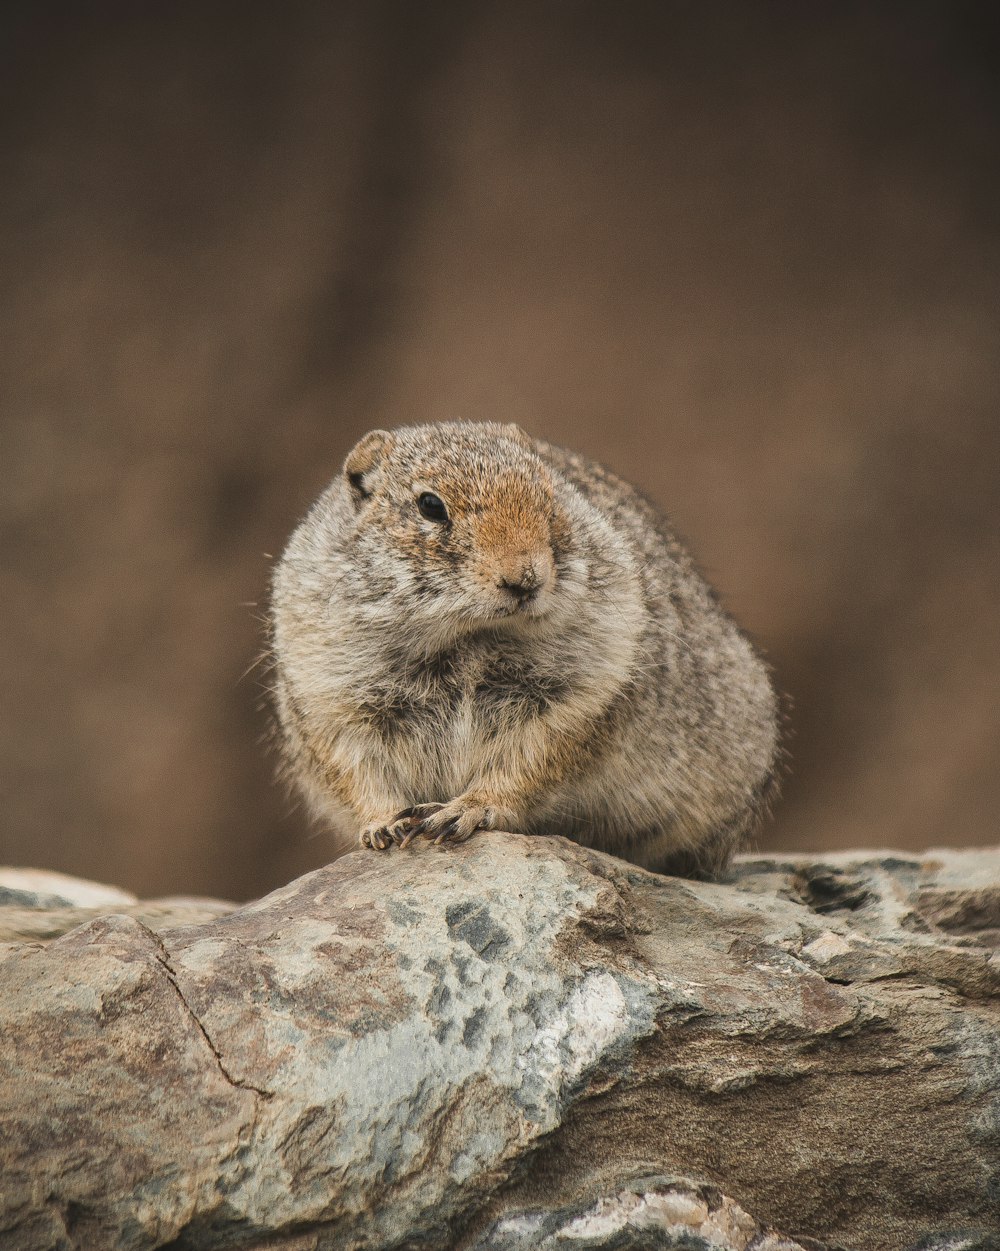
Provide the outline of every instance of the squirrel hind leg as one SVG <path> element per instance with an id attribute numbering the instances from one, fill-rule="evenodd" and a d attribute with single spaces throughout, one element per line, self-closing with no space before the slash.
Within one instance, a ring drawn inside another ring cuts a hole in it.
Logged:
<path id="1" fill-rule="evenodd" d="M 703 881 L 716 881 L 724 876 L 734 853 L 746 847 L 758 831 L 762 814 L 757 807 L 750 807 L 719 824 L 699 843 L 676 849 L 649 860 L 645 866 L 652 871 L 667 875 Z"/>
<path id="2" fill-rule="evenodd" d="M 716 881 L 724 871 L 729 859 L 729 854 L 707 855 L 704 848 L 677 851 L 650 863 L 646 866 L 650 871 L 665 875 L 699 881 Z"/>

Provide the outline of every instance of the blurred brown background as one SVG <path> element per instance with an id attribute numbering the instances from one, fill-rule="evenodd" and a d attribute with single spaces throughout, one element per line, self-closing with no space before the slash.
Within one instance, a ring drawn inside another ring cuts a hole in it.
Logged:
<path id="1" fill-rule="evenodd" d="M 998 78 L 988 4 L 498 3 L 4 5 L 2 40 L 3 629 L 0 859 L 108 879 L 141 892 L 198 891 L 246 898 L 325 860 L 330 852 L 273 781 L 254 661 L 272 554 L 358 435 L 373 425 L 452 417 L 508 419 L 606 461 L 664 503 L 739 617 L 765 646 L 794 705 L 793 770 L 767 845 L 792 848 L 996 842 L 1000 763 L 997 728 L 1000 585 L 998 367 Z"/>

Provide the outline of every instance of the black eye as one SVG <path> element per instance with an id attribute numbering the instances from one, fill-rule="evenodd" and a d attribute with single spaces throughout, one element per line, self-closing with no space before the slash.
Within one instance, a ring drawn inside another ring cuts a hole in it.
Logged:
<path id="1" fill-rule="evenodd" d="M 418 497 L 417 504 L 418 509 L 422 516 L 429 520 L 437 522 L 446 522 L 448 518 L 448 512 L 444 503 L 436 494 L 425 492 Z"/>

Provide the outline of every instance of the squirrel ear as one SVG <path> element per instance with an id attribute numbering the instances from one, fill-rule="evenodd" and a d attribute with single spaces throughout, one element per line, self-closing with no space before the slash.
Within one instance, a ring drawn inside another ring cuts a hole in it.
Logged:
<path id="1" fill-rule="evenodd" d="M 388 432 L 380 429 L 369 432 L 352 448 L 345 461 L 343 471 L 349 485 L 355 504 L 359 503 L 371 494 L 371 490 L 366 481 L 368 477 L 377 466 L 392 443 L 392 435 Z"/>
<path id="2" fill-rule="evenodd" d="M 526 447 L 531 447 L 531 442 L 530 437 L 515 423 L 507 423 L 504 427 L 504 431 L 508 436 Z"/>

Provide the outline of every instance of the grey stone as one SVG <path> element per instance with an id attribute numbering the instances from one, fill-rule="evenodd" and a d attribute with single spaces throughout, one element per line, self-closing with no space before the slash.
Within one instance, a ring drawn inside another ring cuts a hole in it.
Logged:
<path id="1" fill-rule="evenodd" d="M 461 846 L 352 854 L 250 905 L 156 933 L 137 916 L 105 915 L 50 941 L 12 944 L 0 969 L 0 1248 L 464 1248 L 718 1248 L 722 1251 L 995 1247 L 1000 1224 L 1000 960 L 997 954 L 1000 851 L 741 859 L 725 884 L 663 878 L 561 840 L 490 833 Z"/>
<path id="2" fill-rule="evenodd" d="M 113 912 L 135 917 L 154 931 L 181 925 L 202 923 L 233 911 L 236 905 L 226 901 L 197 897 L 172 897 L 143 901 L 117 888 L 45 870 L 29 870 L 0 867 L 0 961 L 6 956 L 18 942 L 51 940 L 92 919 Z"/>
<path id="3" fill-rule="evenodd" d="M 138 902 L 137 897 L 118 888 L 49 870 L 23 869 L 0 865 L 0 906 L 18 905 L 23 907 L 46 908 L 65 906 L 86 907 L 128 905 Z"/>

